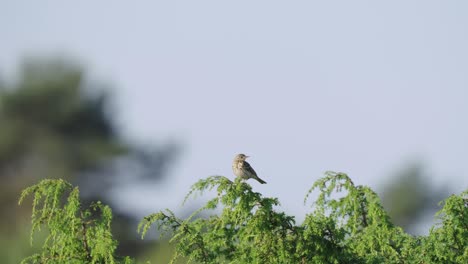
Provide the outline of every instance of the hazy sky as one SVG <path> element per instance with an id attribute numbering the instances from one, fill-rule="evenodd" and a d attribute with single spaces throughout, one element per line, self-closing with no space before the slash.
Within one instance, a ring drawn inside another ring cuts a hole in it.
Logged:
<path id="1" fill-rule="evenodd" d="M 200 178 L 216 174 L 232 177 L 231 160 L 239 151 L 252 156 L 250 162 L 267 185 L 252 184 L 255 189 L 269 196 L 279 197 L 288 213 L 303 215 L 307 208 L 302 205 L 304 195 L 313 182 L 327 170 L 345 171 L 358 183 L 376 188 L 409 160 L 421 159 L 437 184 L 448 183 L 459 192 L 468 186 L 468 1 L 217 1 L 95 1 L 3 1 L 0 5 L 0 69 L 7 80 L 24 55 L 64 54 L 77 58 L 86 65 L 93 78 L 110 83 L 114 88 L 118 105 L 117 114 L 128 135 L 142 142 L 162 143 L 169 138 L 183 142 L 184 152 L 168 176 L 175 179 L 167 183 L 163 189 L 153 185 L 121 197 L 123 206 L 134 208 L 136 203 L 142 203 L 139 213 L 148 214 L 162 206 L 177 209 L 190 185 Z"/>

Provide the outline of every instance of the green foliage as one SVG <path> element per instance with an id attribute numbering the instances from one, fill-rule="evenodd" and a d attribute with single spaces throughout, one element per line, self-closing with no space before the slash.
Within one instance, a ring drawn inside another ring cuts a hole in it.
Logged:
<path id="1" fill-rule="evenodd" d="M 306 195 L 305 204 L 311 192 L 318 192 L 318 196 L 302 224 L 297 225 L 294 218 L 278 210 L 279 202 L 276 198 L 263 197 L 260 193 L 254 192 L 249 184 L 239 179 L 233 181 L 221 176 L 215 176 L 200 180 L 193 185 L 185 200 L 208 190 L 216 190 L 216 196 L 186 219 L 179 219 L 169 209 L 145 217 L 138 226 L 138 231 L 144 239 L 153 224 L 161 231 L 161 235 L 171 236 L 170 241 L 175 247 L 172 263 L 183 260 L 193 263 L 366 263 L 468 263 L 468 190 L 459 195 L 453 195 L 444 201 L 443 209 L 437 214 L 441 222 L 431 229 L 429 236 L 412 236 L 393 224 L 375 192 L 368 187 L 357 185 L 344 173 L 327 172 L 324 177 L 316 181 Z M 42 252 L 25 259 L 23 263 L 131 263 L 131 258 L 117 260 L 114 254 L 117 242 L 111 238 L 110 225 L 112 214 L 110 208 L 98 202 L 85 211 L 81 209 L 77 189 L 62 180 L 46 180 L 23 191 L 20 201 L 26 196 L 33 195 L 33 224 L 32 233 L 44 226 L 48 227 L 49 235 L 45 241 Z M 221 211 L 206 218 L 200 217 L 200 212 L 220 207 Z M 68 192 L 68 198 L 66 202 L 60 198 Z"/>
<path id="2" fill-rule="evenodd" d="M 446 200 L 443 208 L 437 215 L 441 221 L 441 223 L 432 229 L 426 242 L 427 246 L 425 253 L 427 261 L 450 263 L 468 263 L 468 189 L 459 196 L 453 195 Z"/>
<path id="3" fill-rule="evenodd" d="M 185 220 L 178 219 L 170 211 L 166 213 L 162 212 L 148 216 L 140 223 L 139 230 L 144 236 L 150 225 L 156 222 L 161 230 L 173 232 L 171 242 L 176 242 L 176 254 L 174 259 L 180 256 L 187 256 L 189 261 L 198 261 L 206 263 L 218 263 L 223 261 L 241 263 L 253 263 L 257 262 L 266 263 L 285 263 L 295 259 L 294 255 L 291 250 L 297 231 L 293 228 L 294 224 L 294 218 L 273 210 L 274 206 L 279 205 L 278 200 L 273 198 L 263 198 L 261 194 L 253 191 L 250 185 L 237 179 L 233 182 L 224 177 L 216 176 L 197 182 L 193 187 L 190 195 L 197 191 L 201 192 L 217 187 L 218 196 L 208 202 L 206 206 L 197 211 Z M 224 206 L 220 216 L 213 216 L 207 219 L 193 218 L 202 210 L 216 208 L 220 203 Z"/>
<path id="4" fill-rule="evenodd" d="M 48 229 L 48 235 L 45 240 L 42 250 L 42 253 L 33 255 L 23 260 L 22 263 L 131 263 L 131 259 L 127 258 L 120 260 L 114 256 L 114 252 L 117 246 L 117 242 L 112 237 L 111 229 L 112 213 L 110 208 L 100 202 L 95 202 L 87 209 L 83 211 L 79 198 L 79 190 L 63 180 L 54 180 L 46 179 L 37 184 L 26 189 L 21 193 L 20 204 L 28 195 L 33 197 L 31 243 L 32 245 L 34 233 L 44 227 Z"/>
<path id="5" fill-rule="evenodd" d="M 193 185 L 186 199 L 196 193 L 216 189 L 217 195 L 204 206 L 186 219 L 179 219 L 169 210 L 147 216 L 141 221 L 138 230 L 144 237 L 153 223 L 164 234 L 171 236 L 171 242 L 175 244 L 174 262 L 178 257 L 186 257 L 189 262 L 202 263 L 468 263 L 468 209 L 467 192 L 448 198 L 439 216 L 442 221 L 438 227 L 432 229 L 429 237 L 415 237 L 405 233 L 401 228 L 392 224 L 376 193 L 367 187 L 355 185 L 345 173 L 327 172 L 324 178 L 318 179 L 307 194 L 305 202 L 311 192 L 318 191 L 318 198 L 313 204 L 313 209 L 301 225 L 296 225 L 294 218 L 276 209 L 280 202 L 275 198 L 264 197 L 259 193 L 253 191 L 250 185 L 237 179 L 233 182 L 224 177 L 216 176 L 201 180 Z M 195 218 L 203 210 L 214 209 L 218 207 L 222 208 L 221 214 L 206 218 Z"/>

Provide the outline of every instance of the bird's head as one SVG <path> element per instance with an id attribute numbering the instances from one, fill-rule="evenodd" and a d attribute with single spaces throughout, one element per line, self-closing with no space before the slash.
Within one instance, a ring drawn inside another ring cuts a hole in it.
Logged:
<path id="1" fill-rule="evenodd" d="M 249 156 L 248 156 L 244 154 L 238 154 L 237 156 L 236 154 L 235 160 L 243 161 L 247 159 Z"/>

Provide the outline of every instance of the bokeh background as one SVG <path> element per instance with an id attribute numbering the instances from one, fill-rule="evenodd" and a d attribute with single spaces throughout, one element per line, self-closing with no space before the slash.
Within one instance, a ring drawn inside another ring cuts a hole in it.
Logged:
<path id="1" fill-rule="evenodd" d="M 21 190 L 45 177 L 64 178 L 80 186 L 81 193 L 87 202 L 98 199 L 111 205 L 116 216 L 113 229 L 119 242 L 119 253 L 155 263 L 166 263 L 172 247 L 158 239 L 139 240 L 135 226 L 142 216 L 170 207 L 180 216 L 186 215 L 203 202 L 203 197 L 182 208 L 181 203 L 191 184 L 201 178 L 213 175 L 232 177 L 231 162 L 235 154 L 242 152 L 251 156 L 250 162 L 267 185 L 252 184 L 257 191 L 280 199 L 284 211 L 295 216 L 299 224 L 310 209 L 302 204 L 306 190 L 327 170 L 347 172 L 356 183 L 370 186 L 379 193 L 393 220 L 412 234 L 428 234 L 439 201 L 450 194 L 459 192 L 468 186 L 468 15 L 467 1 L 204 1 L 42 1 L 17 1 L 0 2 L 0 263 L 15 263 L 38 248 L 29 244 L 30 207 L 16 205 Z"/>

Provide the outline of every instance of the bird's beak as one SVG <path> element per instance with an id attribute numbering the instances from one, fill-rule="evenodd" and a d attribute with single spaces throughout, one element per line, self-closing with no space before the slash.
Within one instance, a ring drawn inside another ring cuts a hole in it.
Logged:
<path id="1" fill-rule="evenodd" d="M 246 158 L 249 158 L 251 156 L 246 156 Z"/>

